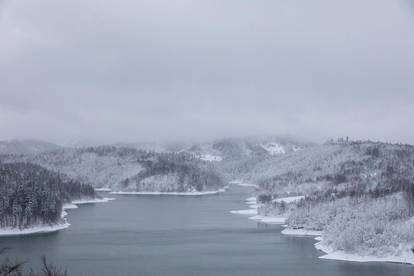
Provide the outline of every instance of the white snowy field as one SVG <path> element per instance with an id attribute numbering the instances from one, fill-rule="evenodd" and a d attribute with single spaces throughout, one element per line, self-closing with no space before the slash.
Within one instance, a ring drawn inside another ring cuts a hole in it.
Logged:
<path id="1" fill-rule="evenodd" d="M 233 214 L 246 215 L 257 215 L 259 205 L 258 207 L 258 205 L 256 201 L 256 197 L 250 197 L 245 200 L 245 203 L 248 205 L 249 209 L 241 210 L 232 210 L 229 212 Z"/>
<path id="2" fill-rule="evenodd" d="M 277 155 L 281 155 L 286 154 L 286 151 L 284 147 L 278 143 L 274 142 L 269 142 L 271 143 L 263 144 L 261 146 L 262 148 L 267 151 L 270 155 L 274 156 Z"/>
<path id="3" fill-rule="evenodd" d="M 152 192 L 136 192 L 132 191 L 128 192 L 127 191 L 123 192 L 123 191 L 114 192 L 110 192 L 110 194 L 125 195 L 164 195 L 185 196 L 194 196 L 209 195 L 222 193 L 226 191 L 228 187 L 225 187 L 220 189 L 212 191 L 201 191 L 181 192 L 156 192 L 158 191 Z"/>
<path id="4" fill-rule="evenodd" d="M 55 224 L 47 225 L 37 225 L 22 229 L 10 228 L 0 228 L 0 237 L 10 236 L 29 235 L 35 234 L 50 233 L 62 230 L 67 228 L 71 225 L 67 221 L 67 210 L 77 209 L 78 205 L 87 204 L 103 203 L 108 202 L 116 198 L 94 198 L 96 199 L 91 199 L 77 200 L 73 201 L 69 204 L 65 204 L 62 209 L 61 222 Z"/>

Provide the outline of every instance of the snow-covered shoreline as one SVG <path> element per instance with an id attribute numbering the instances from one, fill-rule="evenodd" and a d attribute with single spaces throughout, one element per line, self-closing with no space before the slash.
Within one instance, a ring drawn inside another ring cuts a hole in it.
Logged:
<path id="1" fill-rule="evenodd" d="M 121 192 L 123 191 L 117 192 L 110 192 L 110 194 L 121 195 L 164 195 L 183 196 L 193 196 L 210 195 L 222 193 L 226 191 L 228 187 L 225 187 L 218 190 L 210 191 L 202 191 L 182 192 L 132 192 Z"/>
<path id="2" fill-rule="evenodd" d="M 231 185 L 235 185 L 243 187 L 253 187 L 258 188 L 258 185 L 250 183 L 244 183 L 243 181 L 239 180 L 232 180 L 234 181 L 230 181 L 229 184 Z"/>
<path id="3" fill-rule="evenodd" d="M 278 216 L 267 216 L 255 215 L 257 216 L 249 217 L 249 219 L 253 220 L 257 220 L 261 222 L 261 223 L 270 224 L 275 224 L 279 225 L 280 224 L 284 224 L 286 221 L 286 217 Z"/>
<path id="4" fill-rule="evenodd" d="M 72 201 L 72 204 L 75 205 L 89 204 L 100 203 L 105 203 L 116 199 L 114 198 L 93 198 L 95 199 L 90 199 L 76 200 Z"/>
<path id="5" fill-rule="evenodd" d="M 94 188 L 95 192 L 110 192 L 113 190 L 110 188 L 106 188 L 102 187 L 104 188 Z"/>
<path id="6" fill-rule="evenodd" d="M 414 264 L 414 254 L 407 248 L 404 250 L 398 250 L 400 251 L 398 256 L 388 256 L 384 257 L 365 255 L 354 254 L 345 252 L 341 250 L 333 250 L 327 246 L 323 245 L 323 241 L 321 240 L 314 245 L 316 249 L 321 251 L 325 253 L 325 255 L 319 256 L 320 259 L 335 260 L 347 261 L 356 262 L 388 262 L 406 264 Z"/>
<path id="7" fill-rule="evenodd" d="M 46 233 L 50 233 L 62 230 L 67 228 L 71 225 L 70 224 L 66 222 L 62 223 L 61 223 L 53 225 L 41 225 L 35 226 L 28 228 L 23 229 L 7 228 L 1 228 L 0 231 L 0 237 L 15 236 L 24 235 L 39 234 Z"/>
<path id="8" fill-rule="evenodd" d="M 116 198 L 97 198 L 93 199 L 76 200 L 71 202 L 71 203 L 63 205 L 62 210 L 61 218 L 62 222 L 50 225 L 37 225 L 27 228 L 22 229 L 10 228 L 0 228 L 0 238 L 3 237 L 15 236 L 26 235 L 40 234 L 51 233 L 66 229 L 71 225 L 67 221 L 67 210 L 77 209 L 79 205 L 86 204 L 103 203 L 108 202 Z"/>
<path id="9" fill-rule="evenodd" d="M 280 232 L 285 235 L 300 236 L 314 236 L 321 237 L 321 236 L 323 232 L 321 231 L 312 230 L 302 229 L 304 228 L 299 229 L 286 228 Z"/>
<path id="10" fill-rule="evenodd" d="M 338 250 L 334 250 L 328 246 L 324 245 L 322 236 L 323 231 L 310 230 L 302 228 L 298 229 L 287 228 L 285 224 L 287 217 L 267 216 L 260 215 L 257 213 L 259 206 L 256 201 L 256 197 L 250 197 L 245 200 L 250 209 L 240 210 L 233 210 L 229 213 L 240 215 L 247 215 L 249 219 L 259 221 L 266 224 L 275 224 L 282 225 L 285 227 L 280 234 L 301 237 L 306 237 L 313 236 L 317 242 L 314 244 L 314 248 L 326 254 L 317 257 L 321 259 L 342 261 L 361 262 L 388 262 L 406 264 L 414 264 L 414 253 L 410 251 L 409 247 L 399 249 L 395 251 L 399 253 L 394 256 L 380 257 L 377 256 L 353 254 Z M 288 197 L 275 199 L 276 202 L 282 202 L 289 203 L 298 201 L 302 199 L 302 196 L 297 196 L 295 197 Z"/>
<path id="11" fill-rule="evenodd" d="M 286 217 L 280 216 L 267 216 L 259 215 L 258 213 L 258 209 L 261 205 L 257 203 L 256 197 L 250 197 L 245 199 L 245 203 L 247 204 L 250 209 L 240 210 L 232 210 L 229 212 L 233 214 L 244 215 L 249 215 L 248 219 L 255 220 L 265 224 L 277 224 L 275 225 L 284 224 L 286 221 Z M 287 198 L 282 198 L 285 199 L 289 199 Z M 296 196 L 295 199 L 297 198 Z"/>
<path id="12" fill-rule="evenodd" d="M 340 250 L 335 250 L 323 244 L 323 239 L 322 237 L 323 231 L 310 230 L 304 229 L 299 229 L 285 228 L 281 233 L 285 235 L 289 235 L 301 237 L 310 236 L 314 236 L 316 241 L 319 241 L 314 244 L 314 248 L 326 254 L 324 255 L 317 257 L 321 259 L 342 261 L 359 262 L 387 262 L 405 264 L 414 264 L 414 254 L 410 252 L 409 248 L 400 248 L 395 252 L 398 252 L 398 255 L 392 256 L 384 256 L 384 257 L 369 255 L 362 255 L 354 253 L 350 253 Z"/>

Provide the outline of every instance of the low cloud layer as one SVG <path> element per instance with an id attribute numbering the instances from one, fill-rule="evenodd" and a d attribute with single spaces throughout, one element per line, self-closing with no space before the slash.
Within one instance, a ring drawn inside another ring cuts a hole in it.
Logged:
<path id="1" fill-rule="evenodd" d="M 63 1 L 49 0 L 27 1 L 22 0 L 0 1 L 0 139 L 23 138 L 36 138 L 62 143 L 80 140 L 108 142 L 158 141 L 188 139 L 207 139 L 226 136 L 253 135 L 288 135 L 321 142 L 327 138 L 347 135 L 357 138 L 414 143 L 414 129 L 411 124 L 414 117 L 414 10 L 411 0 L 330 1 L 326 0 L 305 1 L 227 0 L 192 1 L 144 0 L 139 1 L 81 0 Z"/>

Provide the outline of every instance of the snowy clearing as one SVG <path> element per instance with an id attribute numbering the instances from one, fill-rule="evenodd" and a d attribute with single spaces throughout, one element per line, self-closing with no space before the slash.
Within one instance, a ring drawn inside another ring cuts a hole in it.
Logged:
<path id="1" fill-rule="evenodd" d="M 260 146 L 264 149 L 271 155 L 273 156 L 276 155 L 284 154 L 286 153 L 285 148 L 281 145 L 277 143 L 271 142 L 272 143 L 263 144 Z"/>
<path id="2" fill-rule="evenodd" d="M 231 185 L 235 185 L 243 187 L 253 187 L 258 188 L 258 185 L 250 183 L 245 183 L 241 180 L 232 180 L 234 181 L 230 181 L 229 184 Z"/>
<path id="3" fill-rule="evenodd" d="M 67 204 L 63 205 L 63 210 L 77 209 L 78 207 L 77 205 L 70 203 L 71 204 Z"/>

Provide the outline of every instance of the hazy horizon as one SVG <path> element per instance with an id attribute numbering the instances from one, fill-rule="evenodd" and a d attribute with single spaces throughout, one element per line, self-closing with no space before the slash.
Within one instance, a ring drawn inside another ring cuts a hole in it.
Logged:
<path id="1" fill-rule="evenodd" d="M 93 143 L 203 141 L 219 138 L 245 136 L 287 136 L 320 143 L 332 138 L 348 136 L 354 139 L 366 139 L 414 144 L 414 130 L 410 121 L 414 116 L 414 10 L 411 0 L 349 1 L 342 3 L 324 0 L 306 1 L 204 1 L 128 0 L 120 2 L 94 0 L 61 2 L 47 0 L 31 1 L 4 1 L 0 2 L 0 140 L 19 139 L 37 139 L 63 144 L 85 141 Z"/>

